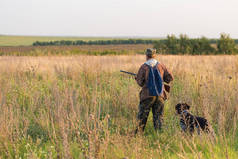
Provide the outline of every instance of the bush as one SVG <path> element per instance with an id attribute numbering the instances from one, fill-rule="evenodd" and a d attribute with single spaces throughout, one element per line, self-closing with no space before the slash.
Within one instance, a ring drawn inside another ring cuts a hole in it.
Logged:
<path id="1" fill-rule="evenodd" d="M 188 35 L 182 34 L 181 34 L 178 39 L 175 35 L 169 35 L 168 34 L 167 39 L 158 41 L 154 43 L 154 48 L 156 48 L 160 54 L 188 54 L 197 55 L 206 54 L 204 55 L 213 54 L 233 54 L 238 53 L 235 42 L 236 41 L 232 39 L 226 34 L 221 34 L 220 40 L 216 40 L 212 39 L 210 40 L 205 37 L 198 38 L 194 39 L 189 39 Z M 217 44 L 217 48 L 212 46 L 212 44 Z"/>
<path id="2" fill-rule="evenodd" d="M 229 34 L 222 33 L 220 36 L 220 38 L 217 43 L 218 52 L 224 54 L 232 54 L 236 52 L 237 52 L 236 45 L 235 47 L 235 42 L 234 40 L 230 38 Z"/>

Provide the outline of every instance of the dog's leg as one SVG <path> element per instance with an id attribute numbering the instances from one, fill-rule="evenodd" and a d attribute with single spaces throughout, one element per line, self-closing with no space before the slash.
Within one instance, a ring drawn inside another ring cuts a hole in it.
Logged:
<path id="1" fill-rule="evenodd" d="M 200 135 L 200 126 L 198 125 L 196 126 L 198 135 Z"/>
<path id="2" fill-rule="evenodd" d="M 185 133 L 187 129 L 187 125 L 185 124 L 183 119 L 181 119 L 180 122 L 180 126 Z"/>

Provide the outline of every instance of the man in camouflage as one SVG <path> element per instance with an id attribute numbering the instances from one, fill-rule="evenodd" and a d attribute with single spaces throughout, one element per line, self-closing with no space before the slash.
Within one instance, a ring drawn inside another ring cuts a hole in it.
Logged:
<path id="1" fill-rule="evenodd" d="M 164 105 L 164 102 L 167 98 L 167 93 L 169 93 L 169 86 L 164 84 L 163 85 L 162 91 L 160 95 L 158 96 L 150 96 L 150 94 L 147 83 L 148 83 L 148 78 L 149 74 L 150 66 L 156 66 L 158 71 L 159 72 L 163 82 L 167 83 L 168 84 L 173 80 L 173 76 L 172 75 L 163 64 L 159 63 L 155 58 L 156 54 L 156 50 L 154 49 L 147 49 L 146 52 L 146 60 L 147 60 L 140 68 L 135 78 L 138 84 L 138 85 L 142 87 L 142 89 L 140 93 L 140 98 L 139 111 L 137 117 L 139 121 L 139 124 L 135 132 L 137 134 L 138 130 L 143 131 L 146 125 L 147 119 L 151 108 L 152 108 L 153 118 L 153 122 L 155 130 L 160 130 L 162 125 L 162 121 Z"/>

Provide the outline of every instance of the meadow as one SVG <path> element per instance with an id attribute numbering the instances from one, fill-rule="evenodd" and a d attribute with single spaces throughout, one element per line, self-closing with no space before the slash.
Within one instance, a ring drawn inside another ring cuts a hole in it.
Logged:
<path id="1" fill-rule="evenodd" d="M 41 56 L 37 57 L 23 56 L 0 56 L 0 158 L 77 158 L 134 159 L 161 158 L 170 159 L 204 158 L 211 159 L 238 158 L 238 131 L 237 127 L 238 121 L 238 56 L 184 56 L 160 55 L 156 58 L 166 65 L 173 74 L 175 78 L 171 86 L 171 92 L 165 106 L 163 131 L 154 132 L 151 114 L 144 134 L 133 136 L 137 121 L 136 116 L 138 109 L 139 98 L 138 96 L 140 89 L 133 78 L 128 75 L 122 74 L 118 70 L 126 70 L 136 73 L 140 66 L 145 60 L 144 55 L 96 56 L 79 55 L 81 56 Z M 174 107 L 179 102 L 186 102 L 191 105 L 191 110 L 193 114 L 206 117 L 210 123 L 212 132 L 208 134 L 190 136 L 181 132 L 179 125 L 179 118 L 175 113 Z"/>
<path id="2" fill-rule="evenodd" d="M 105 40 L 125 40 L 130 38 L 128 37 L 88 37 L 66 36 L 19 36 L 1 35 L 0 33 L 0 46 L 30 46 L 35 42 L 37 41 L 42 42 L 58 41 L 65 40 L 75 41 L 78 40 L 88 41 Z M 157 40 L 162 38 L 156 38 L 144 37 L 139 39 L 150 40 Z"/>
<path id="3" fill-rule="evenodd" d="M 106 37 L 72 37 L 58 36 L 52 37 L 54 36 L 14 36 L 0 35 L 0 46 L 28 46 L 32 45 L 35 41 L 48 41 L 65 40 L 82 40 L 86 41 L 93 40 L 110 40 L 114 38 Z"/>
<path id="4" fill-rule="evenodd" d="M 72 46 L 12 46 L 6 47 L 0 46 L 0 56 L 62 56 L 83 55 L 132 55 L 144 53 L 145 48 L 151 48 L 154 46 L 150 44 L 142 44 L 134 45 L 128 44 L 130 45 L 92 45 Z"/>

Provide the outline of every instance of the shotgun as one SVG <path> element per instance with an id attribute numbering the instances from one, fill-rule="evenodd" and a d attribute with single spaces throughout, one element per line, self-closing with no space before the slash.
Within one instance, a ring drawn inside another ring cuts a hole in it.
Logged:
<path id="1" fill-rule="evenodd" d="M 135 76 L 137 75 L 134 73 L 129 72 L 121 70 L 120 71 L 120 72 L 124 73 Z"/>

